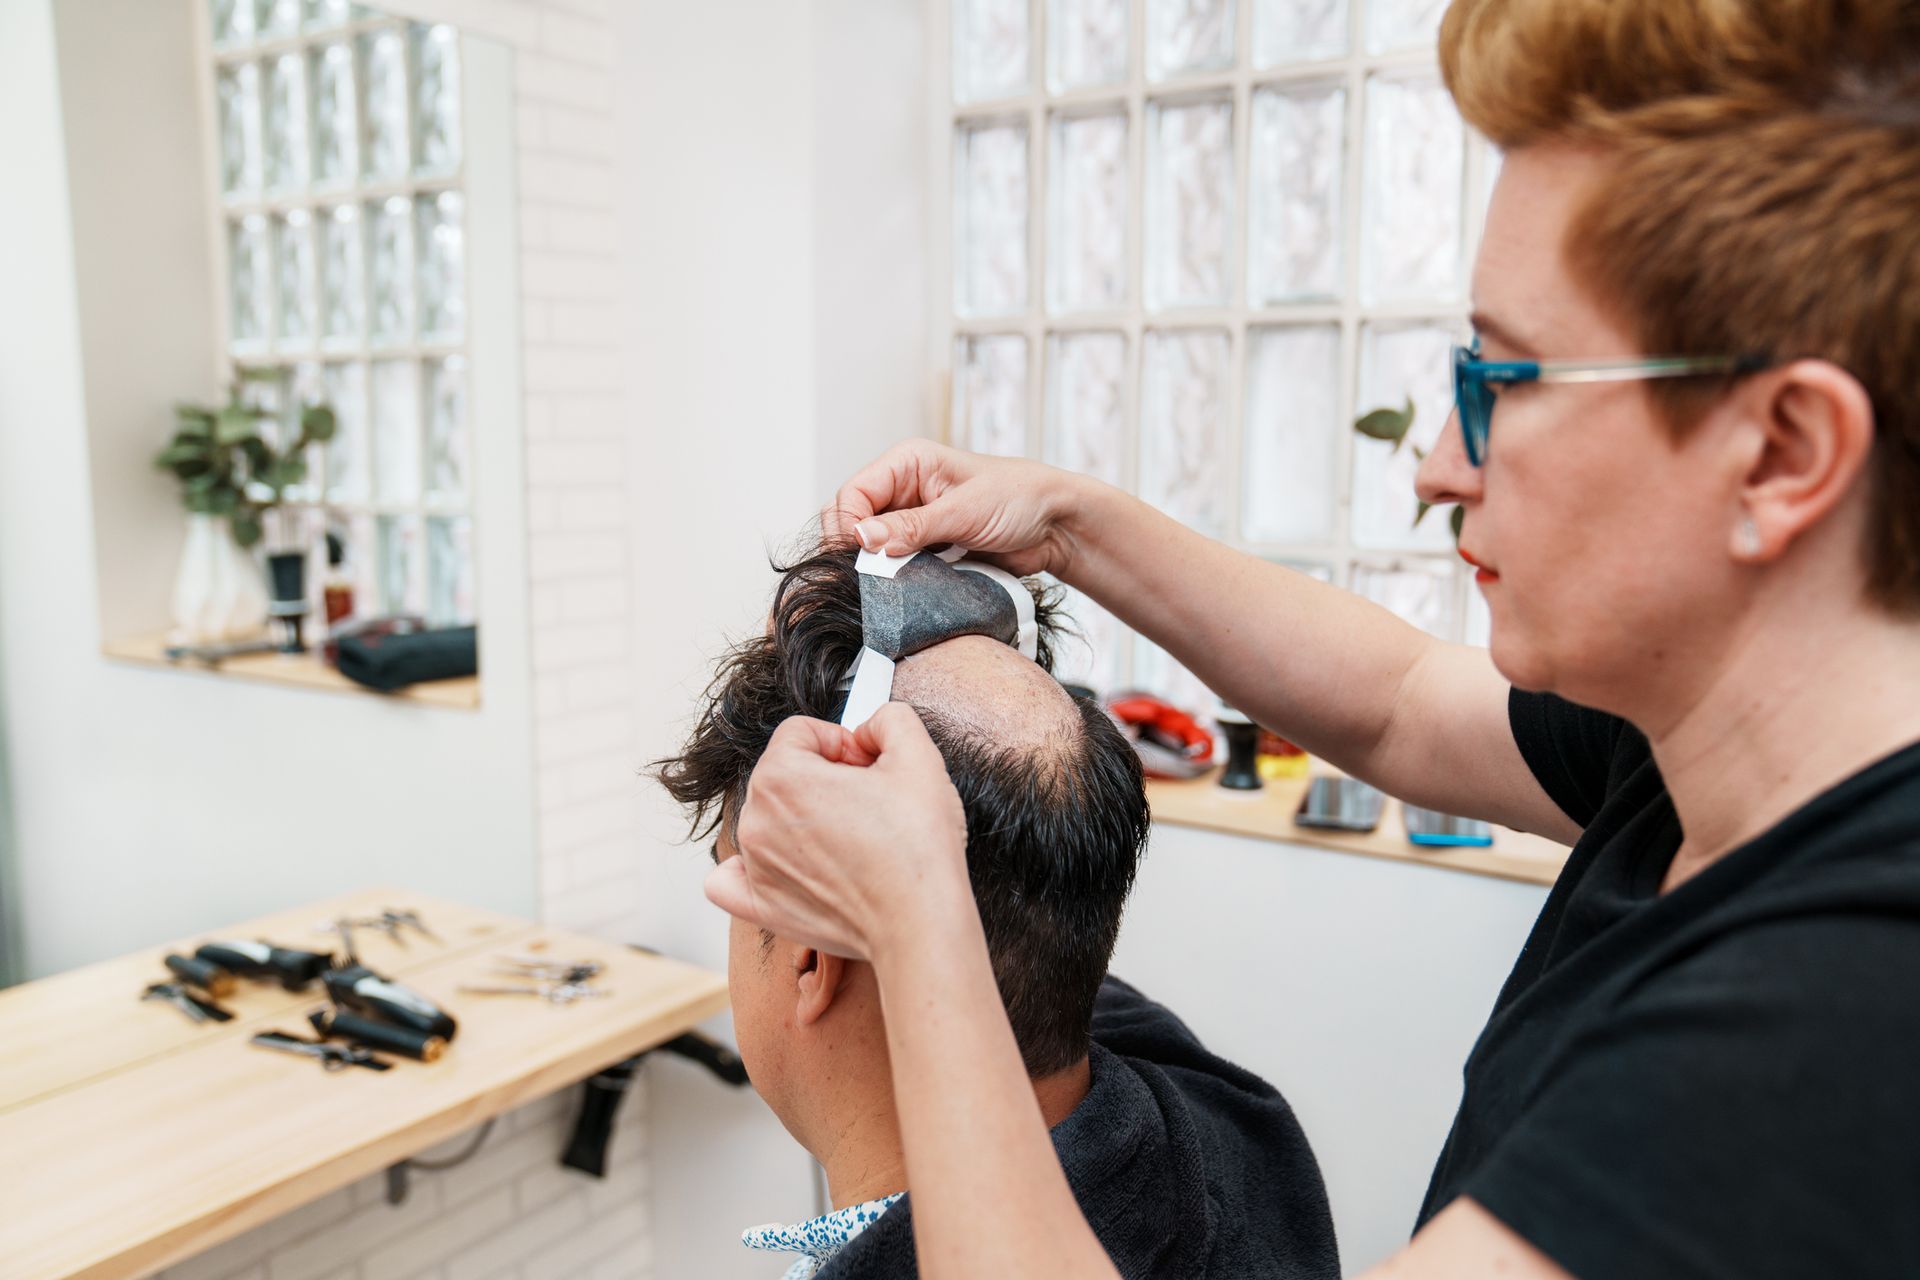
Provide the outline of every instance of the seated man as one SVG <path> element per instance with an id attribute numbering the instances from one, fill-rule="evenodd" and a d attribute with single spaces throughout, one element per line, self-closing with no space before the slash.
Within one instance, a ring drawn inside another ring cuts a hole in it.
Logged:
<path id="1" fill-rule="evenodd" d="M 966 810 L 970 876 L 1002 997 L 1070 1186 L 1122 1276 L 1337 1277 L 1339 1268 L 1324 1187 L 1310 1147 L 1281 1096 L 1258 1078 L 1210 1054 L 1176 1017 L 1105 973 L 1149 826 L 1141 771 L 1130 745 L 1095 701 L 1074 698 L 1048 674 L 1059 620 L 1049 595 L 1035 591 L 1038 664 L 1007 643 L 975 634 L 939 642 L 898 662 L 891 695 L 916 707 L 943 756 Z M 755 1086 L 785 1126 L 824 1168 L 834 1211 L 805 1223 L 748 1230 L 748 1246 L 798 1252 L 787 1280 L 916 1275 L 905 1167 L 878 991 L 871 968 L 757 931 L 734 919 L 728 970 L 738 1047 Z M 734 854 L 731 832 L 754 766 L 778 724 L 795 713 L 837 720 L 846 696 L 843 680 L 863 645 L 860 587 L 853 552 L 825 550 L 784 571 L 766 631 L 725 655 L 685 750 L 656 768 L 668 791 L 691 812 L 696 835 L 716 834 L 715 862 Z"/>

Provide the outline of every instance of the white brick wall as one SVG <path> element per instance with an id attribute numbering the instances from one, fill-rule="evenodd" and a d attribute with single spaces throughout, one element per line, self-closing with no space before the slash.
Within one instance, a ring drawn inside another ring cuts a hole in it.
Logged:
<path id="1" fill-rule="evenodd" d="M 598 1180 L 557 1164 L 572 1124 L 573 1091 L 548 1097 L 502 1116 L 472 1159 L 444 1172 L 413 1171 L 407 1200 L 398 1206 L 387 1205 L 384 1174 L 365 1178 L 163 1272 L 155 1280 L 645 1280 L 651 1269 L 643 1079 L 635 1078 L 611 1137 L 607 1178 Z M 439 1160 L 462 1152 L 472 1139 L 467 1133 L 421 1154 Z"/>
<path id="2" fill-rule="evenodd" d="M 637 853 L 638 749 L 629 661 L 633 646 L 628 465 L 618 309 L 613 147 L 613 34 L 608 0 L 381 0 L 381 8 L 501 40 L 513 49 L 520 269 L 533 716 L 532 761 L 537 790 L 536 857 L 542 916 L 549 923 L 622 941 L 643 941 L 632 863 Z M 381 1177 L 346 1188 L 164 1273 L 168 1280 L 604 1280 L 651 1274 L 645 1093 L 637 1079 L 622 1108 L 612 1174 L 603 1184 L 557 1166 L 573 1090 L 505 1117 L 472 1163 L 442 1174 L 418 1174 L 406 1205 L 386 1206 Z M 431 1154 L 459 1150 L 459 1138 Z"/>

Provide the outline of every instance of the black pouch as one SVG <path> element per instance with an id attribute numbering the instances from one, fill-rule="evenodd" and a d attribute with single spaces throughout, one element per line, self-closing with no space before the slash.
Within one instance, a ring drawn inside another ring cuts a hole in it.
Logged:
<path id="1" fill-rule="evenodd" d="M 342 637 L 338 642 L 338 670 L 359 684 L 383 692 L 391 692 L 416 683 L 477 674 L 477 627 L 469 626 L 398 634 Z"/>

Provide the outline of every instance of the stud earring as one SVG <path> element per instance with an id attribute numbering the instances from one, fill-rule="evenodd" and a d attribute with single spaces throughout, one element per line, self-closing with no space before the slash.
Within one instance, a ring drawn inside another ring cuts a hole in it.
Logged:
<path id="1" fill-rule="evenodd" d="M 1761 550 L 1761 540 L 1759 530 L 1751 515 L 1744 515 L 1738 531 L 1738 549 L 1745 555 L 1757 555 Z"/>

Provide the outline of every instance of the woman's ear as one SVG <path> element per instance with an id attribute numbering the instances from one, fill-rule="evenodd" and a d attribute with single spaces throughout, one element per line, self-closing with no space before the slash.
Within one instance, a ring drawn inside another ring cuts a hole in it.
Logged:
<path id="1" fill-rule="evenodd" d="M 1797 360 L 1758 379 L 1753 392 L 1766 400 L 1753 420 L 1763 424 L 1764 435 L 1742 480 L 1741 502 L 1746 516 L 1735 543 L 1736 554 L 1753 561 L 1773 560 L 1838 506 L 1867 465 L 1875 437 L 1871 401 L 1856 378 L 1830 361 Z"/>
<path id="2" fill-rule="evenodd" d="M 848 962 L 842 958 L 812 948 L 796 947 L 792 953 L 796 975 L 796 1024 L 803 1026 L 812 1025 L 828 1011 L 844 984 Z"/>

